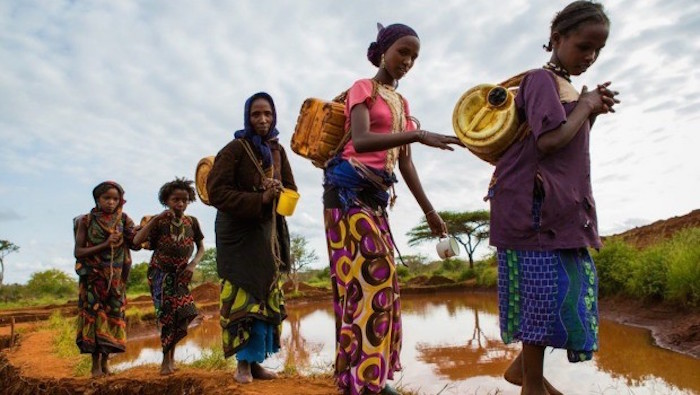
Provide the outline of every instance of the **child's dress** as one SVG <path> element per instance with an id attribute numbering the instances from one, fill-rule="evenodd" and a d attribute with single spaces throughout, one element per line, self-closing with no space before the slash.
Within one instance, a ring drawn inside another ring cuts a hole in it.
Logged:
<path id="1" fill-rule="evenodd" d="M 126 302 L 126 282 L 131 264 L 130 249 L 140 249 L 132 243 L 135 235 L 133 220 L 120 210 L 109 215 L 97 209 L 93 209 L 90 213 L 80 218 L 86 230 L 86 247 L 96 246 L 107 240 L 110 234 L 116 232 L 124 236 L 114 247 L 104 249 L 98 253 L 78 260 L 75 268 L 79 277 L 78 324 L 76 343 L 82 353 L 113 353 L 125 351 L 126 337 L 125 306 Z"/>
<path id="2" fill-rule="evenodd" d="M 161 327 L 161 341 L 164 353 L 168 351 L 186 336 L 189 323 L 197 316 L 198 312 L 188 286 L 192 277 L 192 272 L 186 270 L 196 244 L 203 240 L 203 235 L 196 217 L 184 216 L 178 220 L 172 215 L 153 220 L 159 221 L 151 228 L 149 235 L 150 248 L 154 250 L 148 271 L 148 279 L 158 321 Z"/>

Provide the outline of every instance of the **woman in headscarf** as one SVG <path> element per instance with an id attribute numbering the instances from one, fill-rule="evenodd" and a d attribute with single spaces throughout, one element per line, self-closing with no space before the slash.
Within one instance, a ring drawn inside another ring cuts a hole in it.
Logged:
<path id="1" fill-rule="evenodd" d="M 254 379 L 273 379 L 277 374 L 262 367 L 261 363 L 271 354 L 279 351 L 282 320 L 286 317 L 279 277 L 281 272 L 289 269 L 289 235 L 285 219 L 275 212 L 276 201 L 283 187 L 296 190 L 293 174 L 285 152 L 278 140 L 279 131 L 275 128 L 277 118 L 273 100 L 269 94 L 260 91 L 246 101 L 244 109 L 244 129 L 237 131 L 234 139 L 218 153 L 208 178 L 207 185 L 210 203 L 218 209 L 215 224 L 218 274 L 222 278 L 220 312 L 223 346 L 225 357 L 236 355 L 238 364 L 235 380 L 246 384 Z"/>
<path id="2" fill-rule="evenodd" d="M 425 195 L 411 158 L 410 143 L 420 143 L 437 148 L 452 150 L 449 144 L 461 144 L 457 138 L 417 129 L 410 117 L 408 103 L 396 90 L 399 81 L 411 68 L 419 54 L 420 42 L 415 31 L 402 23 L 384 27 L 380 25 L 377 40 L 368 47 L 367 58 L 379 69 L 373 78 L 357 80 L 347 92 L 345 106 L 346 126 L 351 132 L 351 138 L 338 156 L 329 162 L 324 176 L 324 212 L 336 322 L 336 347 L 335 374 L 339 386 L 346 394 L 397 393 L 387 382 L 400 369 L 401 325 L 399 291 L 394 259 L 394 245 L 389 226 L 386 208 L 390 201 L 390 191 L 397 180 L 393 171 L 396 161 L 407 185 L 425 215 L 432 232 L 437 235 L 447 235 L 446 226 Z"/>
<path id="3" fill-rule="evenodd" d="M 108 363 L 109 354 L 124 352 L 126 345 L 126 324 L 125 319 L 126 285 L 131 264 L 130 249 L 137 250 L 141 247 L 134 243 L 135 231 L 133 221 L 122 210 L 124 203 L 124 191 L 118 183 L 106 180 L 98 185 L 91 191 L 96 205 L 90 212 L 75 219 L 75 243 L 74 254 L 76 258 L 75 269 L 79 277 L 79 288 L 77 334 L 76 343 L 82 353 L 92 354 L 92 378 L 110 374 Z"/>

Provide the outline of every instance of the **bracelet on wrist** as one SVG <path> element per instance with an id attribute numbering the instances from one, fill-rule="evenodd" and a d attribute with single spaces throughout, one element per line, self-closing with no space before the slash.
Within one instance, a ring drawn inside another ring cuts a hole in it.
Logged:
<path id="1" fill-rule="evenodd" d="M 426 218 L 431 214 L 437 212 L 435 211 L 437 210 L 433 209 L 429 211 L 424 214 L 424 215 Z"/>

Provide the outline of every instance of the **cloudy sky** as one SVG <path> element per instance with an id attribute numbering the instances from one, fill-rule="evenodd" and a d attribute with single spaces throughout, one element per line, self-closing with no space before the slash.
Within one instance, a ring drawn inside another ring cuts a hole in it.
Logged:
<path id="1" fill-rule="evenodd" d="M 195 1 L 0 1 L 0 237 L 19 245 L 21 250 L 6 257 L 6 283 L 27 281 L 32 272 L 54 268 L 74 273 L 72 218 L 94 206 L 90 190 L 103 179 L 117 180 L 126 188 L 126 212 L 134 219 L 161 211 L 156 194 L 161 185 L 179 175 L 192 178 L 199 158 L 215 154 L 242 125 L 244 99 L 262 89 L 275 97 L 282 142 L 288 147 L 301 103 L 308 97 L 332 98 L 359 78 L 371 77 L 375 71 L 364 53 L 376 34 L 376 22 L 409 24 L 420 34 L 422 48 L 416 65 L 402 81 L 399 89 L 426 130 L 452 134 L 451 119 L 454 104 L 463 92 L 479 83 L 500 81 L 523 70 L 541 66 L 550 56 L 542 50 L 553 14 L 569 2 L 544 0 L 508 1 L 507 6 L 486 0 L 425 2 L 421 1 Z M 700 69 L 700 3 L 694 0 L 626 0 L 605 2 L 612 22 L 611 36 L 597 64 L 573 82 L 578 88 L 610 80 L 622 96 L 616 114 L 600 117 L 592 134 L 592 175 L 601 233 L 610 234 L 700 208 Z M 440 210 L 473 210 L 489 208 L 482 200 L 493 168 L 465 151 L 445 152 L 414 145 L 414 161 L 433 205 Z M 302 198 L 294 216 L 288 220 L 291 230 L 305 236 L 321 258 L 314 267 L 326 266 L 321 197 L 321 171 L 289 151 Z M 422 213 L 403 182 L 398 184 L 398 202 L 390 216 L 397 243 L 404 254 L 420 252 L 436 259 L 433 244 L 409 250 L 405 233 L 420 220 Z M 187 210 L 203 224 L 206 247 L 214 247 L 214 209 L 197 202 Z M 149 253 L 137 252 L 135 262 L 149 260 Z"/>

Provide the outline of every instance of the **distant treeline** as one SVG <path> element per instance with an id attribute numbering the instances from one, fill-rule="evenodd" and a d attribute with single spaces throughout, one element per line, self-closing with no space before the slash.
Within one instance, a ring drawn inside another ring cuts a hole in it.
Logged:
<path id="1" fill-rule="evenodd" d="M 592 252 L 599 276 L 599 288 L 601 296 L 621 295 L 654 302 L 670 302 L 682 307 L 700 308 L 700 228 L 689 228 L 676 233 L 672 238 L 640 250 L 621 240 L 613 238 L 607 240 L 601 250 Z M 0 308 L 27 305 L 55 304 L 77 299 L 77 280 L 56 268 L 46 271 L 33 273 L 27 284 L 9 284 L 0 286 Z M 495 288 L 497 280 L 496 260 L 494 254 L 478 262 L 471 270 L 466 261 L 459 259 L 449 259 L 442 261 L 430 261 L 423 255 L 405 255 L 403 259 L 405 266 L 397 262 L 397 273 L 402 284 L 418 276 L 443 276 L 458 282 L 474 279 L 478 285 Z M 147 275 L 148 263 L 144 262 L 132 266 L 126 292 L 132 296 L 149 292 Z M 209 248 L 193 277 L 193 285 L 209 281 L 219 282 L 216 273 L 215 248 Z M 330 274 L 328 268 L 304 270 L 300 275 L 300 280 L 313 286 L 330 287 Z"/>

